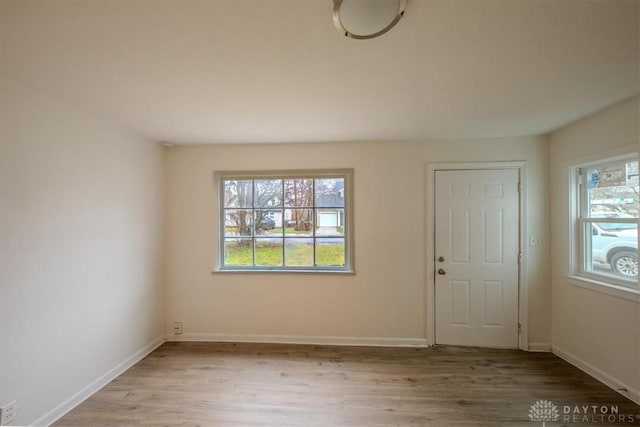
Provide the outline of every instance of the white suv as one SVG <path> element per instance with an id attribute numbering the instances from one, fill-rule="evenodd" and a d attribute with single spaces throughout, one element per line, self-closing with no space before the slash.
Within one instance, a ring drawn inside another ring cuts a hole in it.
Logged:
<path id="1" fill-rule="evenodd" d="M 625 278 L 634 279 L 638 277 L 638 253 L 637 224 L 617 223 L 592 223 L 592 262 L 596 262 L 609 264 L 613 273 Z"/>

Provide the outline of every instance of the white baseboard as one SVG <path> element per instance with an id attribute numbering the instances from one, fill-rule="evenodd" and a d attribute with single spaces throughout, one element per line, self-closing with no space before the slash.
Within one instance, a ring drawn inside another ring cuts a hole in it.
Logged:
<path id="1" fill-rule="evenodd" d="M 566 351 L 559 347 L 554 345 L 552 348 L 552 352 L 559 357 L 570 363 L 624 396 L 640 405 L 640 391 L 634 389 L 628 385 L 614 378 L 608 374 L 576 356 Z"/>
<path id="2" fill-rule="evenodd" d="M 33 425 L 42 426 L 48 426 L 52 424 L 103 387 L 142 359 L 166 341 L 164 334 L 159 336 L 151 342 L 99 377 L 52 409 L 33 423 Z"/>
<path id="3" fill-rule="evenodd" d="M 289 344 L 328 345 L 351 346 L 405 347 L 428 347 L 426 339 L 420 338 L 393 338 L 371 337 L 338 337 L 316 336 L 261 335 L 210 334 L 202 333 L 187 333 L 179 335 L 167 335 L 167 341 L 197 341 L 220 342 L 270 343 Z"/>
<path id="4" fill-rule="evenodd" d="M 551 343 L 529 343 L 528 347 L 528 351 L 533 352 L 550 352 L 552 351 L 552 347 Z"/>

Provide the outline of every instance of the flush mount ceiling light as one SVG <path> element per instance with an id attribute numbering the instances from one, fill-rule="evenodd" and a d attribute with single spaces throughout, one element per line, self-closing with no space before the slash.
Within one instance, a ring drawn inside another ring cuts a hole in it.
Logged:
<path id="1" fill-rule="evenodd" d="M 407 0 L 333 0 L 333 18 L 334 24 L 339 32 L 348 37 L 355 39 L 368 39 L 377 37 L 385 33 L 395 26 L 404 14 L 406 8 Z"/>

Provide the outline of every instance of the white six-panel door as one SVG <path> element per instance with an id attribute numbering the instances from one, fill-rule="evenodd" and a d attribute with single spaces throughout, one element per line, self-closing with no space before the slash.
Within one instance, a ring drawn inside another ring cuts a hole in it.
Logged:
<path id="1" fill-rule="evenodd" d="M 518 348 L 519 202 L 517 169 L 496 170 L 440 170 L 435 172 L 435 339 L 437 344 L 511 348 Z"/>

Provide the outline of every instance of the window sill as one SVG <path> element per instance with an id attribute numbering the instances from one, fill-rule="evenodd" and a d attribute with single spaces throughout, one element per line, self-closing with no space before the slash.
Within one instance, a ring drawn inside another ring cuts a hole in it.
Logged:
<path id="1" fill-rule="evenodd" d="M 640 304 L 640 289 L 634 289 L 597 280 L 573 275 L 565 275 L 565 277 L 571 285 L 572 285 L 596 292 L 605 294 L 630 301 Z"/>
<path id="2" fill-rule="evenodd" d="M 254 273 L 285 274 L 326 274 L 349 275 L 356 275 L 355 270 L 320 269 L 316 270 L 306 269 L 240 269 L 227 268 L 223 269 L 216 269 L 212 271 L 212 274 L 229 273 L 234 274 L 241 273 L 256 274 Z"/>

